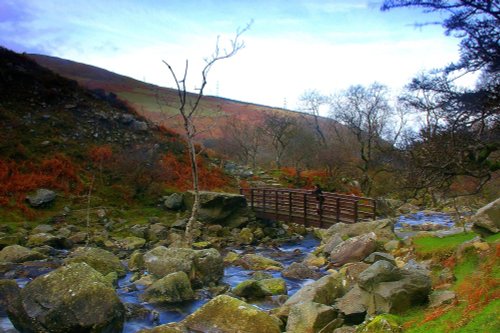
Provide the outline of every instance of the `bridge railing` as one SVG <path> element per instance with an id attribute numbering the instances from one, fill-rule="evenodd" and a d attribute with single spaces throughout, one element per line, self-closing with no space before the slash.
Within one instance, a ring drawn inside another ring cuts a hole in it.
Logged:
<path id="1" fill-rule="evenodd" d="M 246 197 L 248 204 L 258 217 L 298 223 L 307 226 L 312 226 L 326 228 L 338 222 L 350 223 L 354 223 L 365 220 L 370 220 L 375 218 L 376 206 L 375 200 L 370 198 L 327 192 L 323 192 L 324 199 L 321 210 L 319 210 L 318 201 L 316 197 L 311 190 L 267 188 L 241 188 L 240 193 Z"/>

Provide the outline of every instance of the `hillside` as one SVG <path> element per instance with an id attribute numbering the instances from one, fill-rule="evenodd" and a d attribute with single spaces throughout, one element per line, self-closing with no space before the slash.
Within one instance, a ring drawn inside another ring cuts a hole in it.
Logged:
<path id="1" fill-rule="evenodd" d="M 92 89 L 103 89 L 108 92 L 112 92 L 135 108 L 141 114 L 157 123 L 163 123 L 172 128 L 178 128 L 178 124 L 172 121 L 172 116 L 177 115 L 176 105 L 177 101 L 177 90 L 161 87 L 136 80 L 96 67 L 54 57 L 30 53 L 29 57 L 41 65 L 65 77 L 75 80 L 85 87 Z M 225 116 L 229 116 L 248 121 L 256 121 L 262 118 L 265 113 L 272 112 L 296 112 L 279 108 L 275 108 L 256 104 L 242 102 L 229 99 L 211 96 L 205 96 L 201 105 L 203 112 L 211 118 L 219 119 Z M 211 135 L 217 137 L 221 134 L 222 122 L 216 122 L 215 126 L 212 126 Z"/>
<path id="2" fill-rule="evenodd" d="M 54 211 L 66 206 L 80 208 L 86 204 L 86 194 L 92 191 L 93 204 L 97 206 L 132 207 L 137 204 L 154 206 L 161 195 L 168 189 L 189 189 L 189 166 L 185 157 L 185 147 L 178 135 L 154 124 L 111 94 L 90 91 L 82 87 L 75 81 L 64 78 L 41 66 L 25 56 L 0 48 L 0 217 L 12 221 L 21 220 L 25 217 L 39 218 L 44 212 L 31 208 L 25 202 L 26 195 L 42 187 L 57 191 L 58 199 Z M 227 181 L 218 170 L 212 170 L 207 160 L 201 160 L 202 168 L 205 172 L 204 185 L 211 188 L 224 185 Z"/>

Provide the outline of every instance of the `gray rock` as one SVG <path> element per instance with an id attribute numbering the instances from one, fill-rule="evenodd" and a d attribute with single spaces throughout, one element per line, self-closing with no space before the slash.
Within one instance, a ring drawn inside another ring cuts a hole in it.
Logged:
<path id="1" fill-rule="evenodd" d="M 33 234 L 40 233 L 51 233 L 53 230 L 54 232 L 54 227 L 50 225 L 44 224 L 40 224 L 36 226 L 32 231 Z"/>
<path id="2" fill-rule="evenodd" d="M 174 193 L 165 198 L 164 205 L 167 209 L 174 210 L 178 210 L 182 209 L 183 205 L 183 194 Z"/>
<path id="3" fill-rule="evenodd" d="M 441 306 L 446 304 L 450 304 L 454 302 L 457 298 L 455 292 L 449 290 L 446 290 L 442 291 L 433 291 L 429 296 L 429 307 L 433 308 Z"/>
<path id="4" fill-rule="evenodd" d="M 376 262 L 369 267 L 360 274 L 358 278 L 358 282 L 360 286 L 364 289 L 369 291 L 376 285 L 382 282 L 399 281 L 402 277 L 402 273 L 394 264 L 384 260 Z"/>
<path id="5" fill-rule="evenodd" d="M 386 253 L 380 252 L 374 252 L 365 258 L 364 262 L 371 264 L 372 264 L 377 261 L 382 260 L 388 261 L 389 262 L 394 265 L 396 265 L 396 264 L 394 256 L 391 255 Z"/>
<path id="6" fill-rule="evenodd" d="M 20 263 L 30 261 L 45 259 L 46 256 L 36 251 L 31 250 L 25 247 L 18 245 L 11 245 L 4 248 L 0 251 L 0 262 Z"/>
<path id="7" fill-rule="evenodd" d="M 351 324 L 358 324 L 364 321 L 365 315 L 366 317 L 367 307 L 363 301 L 364 292 L 360 288 L 358 285 L 356 285 L 351 289 L 341 298 L 337 299 L 334 307 L 342 314 L 345 319 L 345 321 Z"/>
<path id="8" fill-rule="evenodd" d="M 377 240 L 382 241 L 387 241 L 395 239 L 397 237 L 394 233 L 394 225 L 396 220 L 392 218 L 378 220 L 366 222 L 360 222 L 352 224 L 338 223 L 334 224 L 327 230 L 323 239 L 327 239 L 337 233 L 342 239 L 363 235 L 372 232 L 377 236 Z"/>
<path id="9" fill-rule="evenodd" d="M 319 332 L 335 319 L 337 319 L 337 312 L 330 306 L 325 305 L 312 302 L 304 302 L 293 305 L 290 309 L 287 322 L 286 331 L 288 333 L 302 333 Z"/>
<path id="10" fill-rule="evenodd" d="M 124 306 L 120 301 L 113 288 L 100 273 L 84 263 L 75 263 L 58 269 L 48 274 L 36 278 L 19 291 L 18 301 L 8 305 L 7 310 L 9 317 L 16 328 L 22 332 L 51 332 L 55 333 L 74 332 L 101 332 L 118 333 L 122 331 L 125 312 Z M 11 288 L 6 288 L 11 292 L 16 292 Z"/>
<path id="11" fill-rule="evenodd" d="M 485 236 L 498 233 L 500 230 L 500 198 L 479 209 L 472 219 L 473 223 L 473 229 L 478 232 Z"/>
<path id="12" fill-rule="evenodd" d="M 142 296 L 145 301 L 152 303 L 173 303 L 194 299 L 194 293 L 191 287 L 190 280 L 186 273 L 182 272 L 174 272 L 154 282 L 151 286 L 147 288 Z"/>
<path id="13" fill-rule="evenodd" d="M 281 273 L 283 277 L 287 278 L 300 280 L 305 279 L 315 279 L 315 280 L 321 277 L 321 274 L 309 268 L 309 267 L 302 263 L 294 262 L 282 271 Z"/>
<path id="14" fill-rule="evenodd" d="M 375 251 L 376 247 L 376 235 L 373 233 L 370 233 L 350 238 L 340 244 L 331 252 L 330 256 L 330 260 L 334 266 L 341 266 L 347 263 L 361 261 L 367 257 L 370 254 Z"/>
<path id="15" fill-rule="evenodd" d="M 146 238 L 148 241 L 155 242 L 157 241 L 166 239 L 168 234 L 168 228 L 164 225 L 159 223 L 155 223 L 150 226 L 146 233 Z"/>
<path id="16" fill-rule="evenodd" d="M 37 247 L 47 245 L 56 248 L 68 248 L 70 244 L 67 241 L 67 239 L 61 236 L 55 236 L 51 234 L 47 233 L 38 233 L 30 236 L 28 238 L 26 245 L 30 247 Z"/>
<path id="17" fill-rule="evenodd" d="M 133 120 L 131 124 L 130 125 L 133 130 L 138 131 L 147 131 L 149 127 L 147 123 L 148 122 L 143 121 Z"/>
<path id="18" fill-rule="evenodd" d="M 126 272 L 125 268 L 117 256 L 110 252 L 100 248 L 88 247 L 79 247 L 71 253 L 65 261 L 67 263 L 75 263 L 84 262 L 86 263 L 99 272 L 104 275 L 107 275 L 115 271 L 118 277 L 125 276 Z"/>
<path id="19" fill-rule="evenodd" d="M 333 234 L 332 236 L 327 239 L 323 248 L 323 253 L 330 255 L 330 254 L 335 248 L 337 246 L 343 242 L 343 239 L 337 234 Z"/>
<path id="20" fill-rule="evenodd" d="M 46 189 L 38 189 L 36 193 L 32 195 L 27 196 L 26 199 L 29 203 L 31 206 L 36 208 L 45 206 L 51 203 L 55 200 L 56 196 L 56 194 L 54 191 Z"/>
<path id="21" fill-rule="evenodd" d="M 272 296 L 271 292 L 264 287 L 259 281 L 250 279 L 242 282 L 237 285 L 232 289 L 232 293 L 237 296 L 247 298 L 245 299 L 253 300 L 263 298 L 267 296 Z"/>

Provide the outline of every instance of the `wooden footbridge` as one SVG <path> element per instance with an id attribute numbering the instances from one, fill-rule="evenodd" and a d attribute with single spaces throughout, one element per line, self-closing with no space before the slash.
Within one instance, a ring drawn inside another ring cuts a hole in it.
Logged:
<path id="1" fill-rule="evenodd" d="M 311 190 L 289 189 L 269 188 L 241 188 L 240 193 L 246 197 L 248 204 L 255 213 L 257 217 L 275 220 L 298 223 L 307 226 L 311 226 L 323 228 L 327 228 L 334 224 L 339 222 L 348 223 L 354 223 L 365 220 L 375 219 L 376 211 L 376 201 L 370 198 L 327 192 L 323 192 L 324 201 L 319 208 L 317 197 L 313 194 Z"/>

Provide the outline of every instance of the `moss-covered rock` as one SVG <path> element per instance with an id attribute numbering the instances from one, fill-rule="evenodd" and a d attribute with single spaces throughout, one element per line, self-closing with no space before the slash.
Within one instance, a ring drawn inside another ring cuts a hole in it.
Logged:
<path id="1" fill-rule="evenodd" d="M 261 281 L 254 280 L 250 279 L 240 283 L 232 289 L 233 294 L 237 296 L 242 297 L 249 299 L 259 299 L 271 295 L 271 293 L 260 283 Z"/>
<path id="2" fill-rule="evenodd" d="M 264 257 L 260 255 L 252 254 L 245 254 L 242 258 L 236 262 L 247 269 L 254 270 L 282 270 L 284 265 L 272 259 Z"/>
<path id="3" fill-rule="evenodd" d="M 356 329 L 356 333 L 399 333 L 404 332 L 399 322 L 399 318 L 393 315 L 387 314 L 383 314 L 375 317 L 368 322 L 360 326 Z"/>
<path id="4" fill-rule="evenodd" d="M 263 279 L 259 281 L 258 281 L 260 285 L 272 295 L 286 295 L 287 293 L 287 287 L 286 282 L 284 279 L 278 278 L 271 278 L 267 279 Z"/>
<path id="5" fill-rule="evenodd" d="M 144 255 L 141 251 L 137 250 L 131 254 L 131 255 L 128 261 L 128 267 L 130 271 L 138 271 L 144 268 L 145 266 L 144 259 Z"/>
<path id="6" fill-rule="evenodd" d="M 38 252 L 19 245 L 11 245 L 4 248 L 0 251 L 0 262 L 22 263 L 23 262 L 37 260 L 45 259 L 46 256 Z"/>
<path id="7" fill-rule="evenodd" d="M 190 281 L 186 273 L 182 272 L 176 272 L 170 274 L 155 282 L 148 288 L 147 288 L 142 296 L 145 301 L 152 303 L 173 303 L 194 299 L 194 293 L 191 287 Z"/>
<path id="8" fill-rule="evenodd" d="M 51 332 L 55 333 L 78 332 L 95 332 L 118 333 L 122 331 L 125 309 L 112 287 L 100 273 L 85 263 L 74 263 L 37 278 L 29 283 L 20 291 L 19 302 L 9 309 L 9 317 L 17 329 L 22 332 Z"/>
<path id="9" fill-rule="evenodd" d="M 130 236 L 122 239 L 117 240 L 117 245 L 118 243 L 119 248 L 126 250 L 135 250 L 141 248 L 145 245 L 146 241 L 144 238 L 142 238 L 134 236 Z"/>
<path id="10" fill-rule="evenodd" d="M 112 272 L 116 272 L 119 277 L 125 276 L 126 272 L 124 267 L 117 256 L 110 252 L 99 248 L 88 247 L 80 247 L 73 251 L 70 255 L 65 261 L 67 263 L 71 263 L 84 262 L 86 263 L 102 274 L 106 275 Z"/>
<path id="11" fill-rule="evenodd" d="M 263 311 L 240 300 L 226 295 L 222 295 L 216 297 L 207 303 L 195 312 L 187 317 L 182 323 L 188 330 L 203 332 L 234 333 L 234 332 L 257 333 L 281 333 L 279 320 L 269 315 Z"/>

